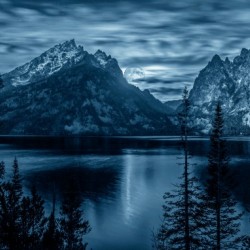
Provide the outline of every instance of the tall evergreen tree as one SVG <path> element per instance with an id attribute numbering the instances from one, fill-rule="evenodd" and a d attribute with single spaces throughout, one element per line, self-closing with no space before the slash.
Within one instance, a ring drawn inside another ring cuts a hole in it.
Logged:
<path id="1" fill-rule="evenodd" d="M 87 248 L 87 243 L 83 243 L 83 236 L 90 232 L 90 226 L 88 221 L 83 219 L 83 212 L 81 208 L 82 201 L 81 200 L 80 195 L 76 187 L 72 181 L 64 194 L 63 200 L 61 208 L 61 213 L 60 226 L 63 239 L 63 245 L 65 250 L 83 250 Z"/>
<path id="2" fill-rule="evenodd" d="M 182 140 L 184 155 L 184 197 L 185 217 L 185 221 L 184 225 L 185 229 L 185 249 L 188 250 L 190 249 L 190 218 L 189 209 L 190 211 L 189 202 L 190 198 L 189 189 L 189 178 L 188 165 L 189 167 L 188 158 L 188 138 L 187 140 L 188 132 L 188 122 L 190 106 L 190 103 L 188 99 L 188 91 L 186 86 L 183 93 L 183 96 L 182 102 L 183 107 L 182 111 L 179 115 L 180 124 L 181 128 L 182 136 Z"/>
<path id="3" fill-rule="evenodd" d="M 5 239 L 5 234 L 4 229 L 5 231 L 5 227 L 6 221 L 5 223 L 6 218 L 6 216 L 5 218 L 7 208 L 5 199 L 4 186 L 5 169 L 5 165 L 4 162 L 1 162 L 0 165 L 0 249 L 4 248 L 4 242 L 5 244 L 4 237 Z"/>
<path id="4" fill-rule="evenodd" d="M 61 233 L 59 230 L 58 222 L 55 216 L 55 208 L 56 202 L 55 191 L 54 189 L 53 193 L 52 210 L 47 222 L 47 224 L 43 237 L 42 242 L 43 250 L 59 250 L 63 249 L 62 242 L 62 238 Z"/>
<path id="5" fill-rule="evenodd" d="M 31 197 L 23 197 L 21 205 L 21 240 L 20 244 L 21 244 L 23 249 L 31 250 L 41 249 L 41 240 L 45 229 L 45 225 L 46 221 L 44 213 L 44 202 L 41 197 L 37 192 L 35 187 L 32 187 L 31 192 Z"/>
<path id="6" fill-rule="evenodd" d="M 41 239 L 43 235 L 43 233 L 45 229 L 45 224 L 46 222 L 44 208 L 44 202 L 42 198 L 38 193 L 35 186 L 33 186 L 31 190 L 31 209 L 30 213 L 31 225 L 31 234 L 30 232 L 31 238 L 31 247 L 32 249 L 36 249 L 40 248 Z"/>
<path id="7" fill-rule="evenodd" d="M 239 219 L 241 218 L 242 214 L 237 212 L 236 206 L 237 204 L 231 192 L 232 186 L 232 180 L 229 165 L 229 159 L 226 145 L 226 141 L 222 138 L 223 134 L 223 118 L 222 109 L 219 103 L 218 103 L 215 110 L 215 117 L 213 123 L 213 127 L 210 138 L 210 149 L 208 159 L 208 176 L 205 188 L 206 194 L 204 198 L 204 209 L 207 217 L 205 218 L 207 226 L 205 230 L 207 238 L 207 242 L 212 249 L 220 250 L 221 249 L 237 249 L 238 240 L 237 236 L 240 229 Z"/>
<path id="8" fill-rule="evenodd" d="M 23 197 L 21 204 L 21 208 L 20 213 L 21 218 L 20 235 L 20 240 L 19 245 L 22 246 L 22 249 L 30 249 L 30 235 L 31 221 L 30 217 L 31 207 L 31 202 L 29 197 Z"/>
<path id="9" fill-rule="evenodd" d="M 163 208 L 164 212 L 162 225 L 156 237 L 156 249 L 183 249 L 187 250 L 194 249 L 198 249 L 201 247 L 203 238 L 200 232 L 200 228 L 202 225 L 202 212 L 200 209 L 201 195 L 201 191 L 196 178 L 191 176 L 189 172 L 189 164 L 188 160 L 189 156 L 188 145 L 188 125 L 190 105 L 188 98 L 188 91 L 186 87 L 183 93 L 182 106 L 182 110 L 179 115 L 179 119 L 181 130 L 182 147 L 184 155 L 184 163 L 182 164 L 184 167 L 182 176 L 180 178 L 180 182 L 172 192 L 165 193 L 164 198 L 164 203 Z"/>
<path id="10" fill-rule="evenodd" d="M 1 249 L 19 250 L 34 250 L 40 249 L 41 236 L 42 236 L 44 228 L 43 227 L 45 218 L 44 215 L 44 210 L 43 201 L 34 188 L 32 190 L 31 197 L 23 195 L 21 179 L 19 172 L 19 168 L 17 159 L 15 159 L 12 169 L 12 175 L 9 181 L 3 179 L 5 171 L 4 163 L 0 163 L 0 227 L 1 231 L 0 238 L 0 243 Z"/>
<path id="11" fill-rule="evenodd" d="M 10 250 L 14 250 L 21 249 L 20 242 L 21 214 L 21 204 L 23 192 L 22 189 L 21 178 L 20 176 L 18 162 L 16 158 L 15 158 L 12 169 L 12 174 L 11 181 L 8 182 L 4 184 L 4 187 L 5 197 L 4 197 L 6 205 L 5 218 L 5 223 L 6 221 L 5 228 L 6 242 Z"/>

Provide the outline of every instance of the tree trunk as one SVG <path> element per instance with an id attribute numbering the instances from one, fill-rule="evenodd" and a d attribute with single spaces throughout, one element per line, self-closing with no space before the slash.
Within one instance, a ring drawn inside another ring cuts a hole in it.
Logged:
<path id="1" fill-rule="evenodd" d="M 221 249 L 221 213 L 221 198 L 220 191 L 221 193 L 220 182 L 220 172 L 221 167 L 220 146 L 220 140 L 218 140 L 218 161 L 217 178 L 217 187 L 216 204 L 216 211 L 217 229 L 217 243 L 216 241 L 217 246 L 216 249 L 219 250 Z"/>
<path id="2" fill-rule="evenodd" d="M 186 250 L 190 250 L 190 237 L 189 230 L 190 232 L 189 225 L 189 199 L 188 180 L 188 154 L 187 135 L 187 114 L 185 114 L 185 119 L 184 138 L 184 149 L 185 159 L 184 172 L 185 190 L 185 248 Z"/>

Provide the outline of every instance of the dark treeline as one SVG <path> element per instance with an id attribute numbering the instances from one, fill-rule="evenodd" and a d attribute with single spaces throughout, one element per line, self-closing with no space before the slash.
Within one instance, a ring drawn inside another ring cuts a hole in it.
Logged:
<path id="1" fill-rule="evenodd" d="M 238 249 L 245 250 L 250 249 L 250 240 L 249 236 L 240 234 L 240 224 L 243 214 L 239 211 L 239 207 L 232 193 L 232 191 L 235 186 L 234 179 L 229 164 L 229 157 L 226 142 L 223 138 L 223 117 L 220 102 L 216 106 L 210 139 L 210 148 L 208 156 L 207 173 L 206 180 L 201 184 L 200 180 L 193 175 L 190 169 L 190 158 L 188 144 L 189 119 L 190 105 L 188 98 L 188 92 L 185 87 L 183 96 L 182 109 L 179 115 L 179 121 L 182 135 L 183 165 L 183 173 L 180 177 L 180 182 L 175 185 L 173 190 L 164 194 L 163 217 L 162 224 L 154 236 L 154 248 L 158 250 L 179 250 L 204 249 L 219 250 Z"/>
<path id="2" fill-rule="evenodd" d="M 68 184 L 68 187 L 64 193 L 60 209 L 60 213 L 57 218 L 55 211 L 56 202 L 54 195 L 52 212 L 47 218 L 45 215 L 44 202 L 33 185 L 30 195 L 24 195 L 21 178 L 19 172 L 18 162 L 16 158 L 13 164 L 11 177 L 7 179 L 5 172 L 5 166 L 3 162 L 0 165 L 0 249 L 19 250 L 57 250 L 61 249 L 70 250 L 82 250 L 87 249 L 87 243 L 83 243 L 83 238 L 90 230 L 90 226 L 88 221 L 83 219 L 83 212 L 81 209 L 81 198 L 73 181 Z"/>

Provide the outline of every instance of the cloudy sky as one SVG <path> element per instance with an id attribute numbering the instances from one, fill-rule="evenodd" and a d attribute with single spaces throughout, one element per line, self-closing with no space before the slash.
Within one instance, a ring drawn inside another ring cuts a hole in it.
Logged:
<path id="1" fill-rule="evenodd" d="M 192 86 L 195 78 L 199 72 L 211 59 L 214 54 L 218 54 L 223 58 L 228 55 L 230 59 L 239 54 L 242 47 L 250 48 L 250 0 L 229 0 L 225 1 L 211 0 L 180 0 L 176 1 L 160 0 L 95 0 L 90 1 L 70 0 L 35 1 L 31 0 L 0 0 L 0 72 L 4 73 L 30 60 L 56 44 L 74 38 L 78 44 L 82 44 L 86 50 L 93 54 L 98 48 L 102 50 L 116 58 L 123 70 L 127 68 L 141 68 L 144 74 L 144 78 L 133 82 L 142 89 L 148 89 L 158 98 L 163 101 L 179 98 L 184 85 Z"/>

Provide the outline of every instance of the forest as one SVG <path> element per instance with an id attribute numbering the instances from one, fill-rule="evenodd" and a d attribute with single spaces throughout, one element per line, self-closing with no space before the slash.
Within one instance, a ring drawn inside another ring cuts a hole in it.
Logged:
<path id="1" fill-rule="evenodd" d="M 250 249 L 250 239 L 249 235 L 242 235 L 240 232 L 241 219 L 244 213 L 239 211 L 239 205 L 232 192 L 237 184 L 230 168 L 230 156 L 228 152 L 226 139 L 223 136 L 223 113 L 220 101 L 216 105 L 210 138 L 210 149 L 208 155 L 208 163 L 206 169 L 206 179 L 202 182 L 189 171 L 190 159 L 188 144 L 190 102 L 188 98 L 188 91 L 186 87 L 183 92 L 182 105 L 182 109 L 178 116 L 181 130 L 181 139 L 183 154 L 183 174 L 179 177 L 182 182 L 173 186 L 172 192 L 166 192 L 164 195 L 163 215 L 162 224 L 158 230 L 153 236 L 154 248 L 159 250 L 168 249 L 183 249 L 187 250 L 194 249 L 214 249 L 218 250 L 223 249 L 238 249 L 245 250 Z"/>
<path id="2" fill-rule="evenodd" d="M 38 249 L 55 250 L 63 249 L 68 250 L 79 249 L 86 249 L 87 243 L 83 241 L 84 235 L 90 232 L 91 229 L 88 221 L 83 219 L 83 212 L 81 209 L 81 197 L 72 179 L 65 191 L 62 200 L 58 218 L 56 215 L 56 203 L 55 194 L 53 194 L 52 209 L 51 213 L 46 217 L 45 212 L 44 201 L 34 186 L 32 188 L 29 195 L 24 194 L 23 189 L 22 180 L 19 171 L 18 161 L 15 158 L 10 179 L 5 179 L 5 164 L 1 161 L 0 168 L 0 245 L 1 249 L 18 250 Z"/>

